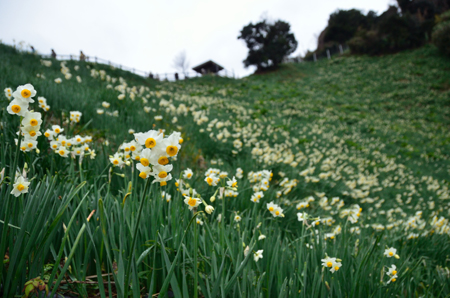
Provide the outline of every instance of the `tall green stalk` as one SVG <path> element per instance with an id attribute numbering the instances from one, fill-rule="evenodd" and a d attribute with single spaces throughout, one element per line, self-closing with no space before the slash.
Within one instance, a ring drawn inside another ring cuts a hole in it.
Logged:
<path id="1" fill-rule="evenodd" d="M 10 204 L 12 199 L 13 199 L 11 195 L 7 195 L 6 202 L 5 214 L 5 218 L 3 224 L 2 236 L 1 240 L 0 249 L 0 256 L 3 260 L 0 263 L 0 282 L 2 281 L 3 267 L 4 267 L 3 258 L 4 258 L 7 246 L 6 238 L 8 233 L 10 215 L 15 214 L 15 210 L 10 211 Z M 10 182 L 7 190 L 7 194 L 9 194 L 14 183 L 15 176 L 15 172 L 17 167 L 19 156 L 19 151 L 21 143 L 21 130 L 19 129 L 18 143 L 16 147 L 15 155 L 13 165 L 10 169 L 9 174 L 10 178 Z M 20 117 L 20 122 L 22 121 L 22 117 Z"/>
<path id="2" fill-rule="evenodd" d="M 198 268 L 197 264 L 198 246 L 198 226 L 197 222 L 195 222 L 194 227 L 194 272 L 194 298 L 198 298 Z M 194 208 L 194 214 L 197 212 L 196 208 Z"/>
<path id="3" fill-rule="evenodd" d="M 150 179 L 147 179 L 140 205 L 138 212 L 133 234 L 132 244 L 130 248 L 130 252 L 126 269 L 125 274 L 124 295 L 125 298 L 128 297 L 129 282 L 130 278 L 131 264 L 133 262 L 134 256 L 134 251 L 136 243 L 140 220 L 145 200 L 148 187 L 150 183 Z M 133 286 L 137 286 L 139 285 L 135 285 Z"/>

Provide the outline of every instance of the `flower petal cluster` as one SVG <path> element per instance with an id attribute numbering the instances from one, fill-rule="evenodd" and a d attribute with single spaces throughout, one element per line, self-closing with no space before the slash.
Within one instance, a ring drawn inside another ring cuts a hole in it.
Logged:
<path id="1" fill-rule="evenodd" d="M 325 258 L 321 260 L 322 262 L 322 266 L 329 268 L 332 273 L 339 270 L 342 265 L 342 263 L 336 258 L 331 258 L 327 256 Z"/>

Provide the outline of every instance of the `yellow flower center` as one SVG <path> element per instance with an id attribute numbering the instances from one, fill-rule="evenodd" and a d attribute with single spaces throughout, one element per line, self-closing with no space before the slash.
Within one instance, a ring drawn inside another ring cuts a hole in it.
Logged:
<path id="1" fill-rule="evenodd" d="M 162 171 L 158 174 L 159 178 L 161 178 L 162 179 L 167 177 L 167 172 L 163 171 Z"/>
<path id="2" fill-rule="evenodd" d="M 81 151 L 79 150 L 77 150 L 77 154 L 81 154 Z"/>
<path id="3" fill-rule="evenodd" d="M 128 154 L 124 157 L 127 159 L 131 158 L 130 157 L 130 155 Z"/>
<path id="4" fill-rule="evenodd" d="M 11 110 L 15 113 L 19 113 L 21 111 L 21 107 L 18 105 L 13 105 L 11 108 Z"/>
<path id="5" fill-rule="evenodd" d="M 25 186 L 21 184 L 20 183 L 17 187 L 17 188 L 19 191 L 23 191 L 25 188 Z"/>
<path id="6" fill-rule="evenodd" d="M 130 145 L 130 149 L 133 153 L 136 149 L 136 147 L 132 145 L 131 147 Z"/>
<path id="7" fill-rule="evenodd" d="M 273 207 L 269 207 L 269 209 L 267 209 L 271 212 L 275 209 Z"/>
<path id="8" fill-rule="evenodd" d="M 81 142 L 81 138 L 77 138 L 76 140 L 77 142 Z"/>
<path id="9" fill-rule="evenodd" d="M 197 202 L 198 201 L 192 198 L 189 198 L 188 205 L 192 207 L 195 207 Z"/>
<path id="10" fill-rule="evenodd" d="M 187 176 L 189 178 L 191 178 L 192 174 L 190 173 L 188 173 Z"/>
<path id="11" fill-rule="evenodd" d="M 335 268 L 335 271 L 338 271 L 339 269 L 339 267 L 337 265 Z"/>
<path id="12" fill-rule="evenodd" d="M 166 153 L 170 156 L 175 156 L 177 154 L 178 150 L 179 149 L 175 146 L 171 145 L 166 148 Z"/>
<path id="13" fill-rule="evenodd" d="M 167 183 L 166 181 L 161 181 L 160 184 L 160 186 L 164 186 L 168 184 Z"/>
<path id="14" fill-rule="evenodd" d="M 135 159 L 137 161 L 141 160 L 140 159 L 140 156 L 136 156 Z"/>
<path id="15" fill-rule="evenodd" d="M 143 178 L 141 179 L 146 179 L 147 178 L 147 174 L 145 172 L 141 172 L 139 175 L 139 177 Z"/>
<path id="16" fill-rule="evenodd" d="M 237 186 L 237 182 L 233 182 L 235 183 L 231 183 L 233 184 L 230 186 L 235 187 Z"/>
<path id="17" fill-rule="evenodd" d="M 143 166 L 147 167 L 149 164 L 149 160 L 146 158 L 141 158 L 140 161 Z"/>
<path id="18" fill-rule="evenodd" d="M 206 180 L 209 185 L 211 185 L 213 181 L 214 180 L 210 177 L 208 177 L 207 180 Z"/>
<path id="19" fill-rule="evenodd" d="M 60 129 L 58 128 L 57 127 L 54 131 L 57 133 L 60 133 Z"/>
<path id="20" fill-rule="evenodd" d="M 180 137 L 179 143 L 182 144 L 184 140 L 181 138 Z"/>
<path id="21" fill-rule="evenodd" d="M 65 151 L 64 150 L 60 150 L 59 153 L 60 155 L 64 155 Z"/>
<path id="22" fill-rule="evenodd" d="M 317 220 L 316 225 L 319 225 L 319 222 Z"/>
<path id="23" fill-rule="evenodd" d="M 55 144 L 51 146 L 55 149 L 57 148 L 57 145 Z"/>
<path id="24" fill-rule="evenodd" d="M 152 148 L 156 146 L 156 141 L 152 138 L 148 138 L 145 142 L 146 149 L 147 148 Z"/>
<path id="25" fill-rule="evenodd" d="M 47 136 L 47 139 L 50 135 L 50 133 L 46 132 L 44 134 L 46 138 Z"/>
<path id="26" fill-rule="evenodd" d="M 393 273 L 391 274 L 396 275 L 397 273 L 397 271 L 395 270 L 391 272 Z"/>
<path id="27" fill-rule="evenodd" d="M 393 252 L 389 252 L 389 256 L 393 256 Z"/>
<path id="28" fill-rule="evenodd" d="M 166 156 L 162 156 L 158 158 L 158 163 L 162 165 L 165 165 L 169 163 L 169 161 L 167 157 Z"/>
<path id="29" fill-rule="evenodd" d="M 129 149 L 131 148 L 127 147 L 123 150 L 127 152 L 131 150 Z"/>
<path id="30" fill-rule="evenodd" d="M 332 265 L 332 262 L 327 262 L 327 267 L 332 267 L 333 263 Z"/>
<path id="31" fill-rule="evenodd" d="M 61 144 L 64 146 L 66 145 L 66 141 L 64 140 L 60 142 L 62 143 Z"/>
<path id="32" fill-rule="evenodd" d="M 25 149 L 27 148 L 23 146 L 22 145 L 20 149 L 23 151 L 27 150 Z"/>
<path id="33" fill-rule="evenodd" d="M 69 146 L 71 146 L 73 145 L 69 142 L 68 141 L 67 146 L 71 147 Z"/>
<path id="34" fill-rule="evenodd" d="M 29 98 L 31 96 L 31 92 L 27 89 L 23 89 L 21 92 L 22 97 L 27 98 Z"/>
<path id="35" fill-rule="evenodd" d="M 393 277 L 392 282 L 395 282 L 396 280 L 396 278 L 394 278 Z"/>
<path id="36" fill-rule="evenodd" d="M 30 125 L 33 126 L 37 126 L 38 125 L 38 121 L 35 119 L 31 119 L 30 121 Z"/>
<path id="37" fill-rule="evenodd" d="M 35 131 L 31 131 L 29 132 L 30 136 L 34 137 L 36 134 L 36 132 Z"/>
<path id="38" fill-rule="evenodd" d="M 119 161 L 117 159 L 113 161 L 114 166 L 115 165 L 118 165 L 119 163 Z"/>
<path id="39" fill-rule="evenodd" d="M 278 211 L 276 211 L 275 214 L 278 215 L 281 213 Z"/>
<path id="40" fill-rule="evenodd" d="M 28 146 L 30 148 L 34 147 L 33 146 L 33 143 L 28 143 L 27 147 Z"/>

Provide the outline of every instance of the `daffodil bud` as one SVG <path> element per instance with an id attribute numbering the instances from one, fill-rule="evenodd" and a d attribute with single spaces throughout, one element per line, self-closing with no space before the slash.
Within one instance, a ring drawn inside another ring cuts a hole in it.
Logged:
<path id="1" fill-rule="evenodd" d="M 397 254 L 393 256 L 397 259 L 400 259 L 400 256 Z"/>
<path id="2" fill-rule="evenodd" d="M 210 205 L 209 205 L 205 207 L 205 211 L 209 214 L 210 214 L 214 211 L 214 207 L 213 207 Z"/>
<path id="3" fill-rule="evenodd" d="M 214 202 L 216 199 L 215 195 L 214 197 L 213 195 L 210 199 L 210 202 Z"/>
<path id="4" fill-rule="evenodd" d="M 247 256 L 250 250 L 249 246 L 247 246 L 244 251 L 244 256 Z"/>

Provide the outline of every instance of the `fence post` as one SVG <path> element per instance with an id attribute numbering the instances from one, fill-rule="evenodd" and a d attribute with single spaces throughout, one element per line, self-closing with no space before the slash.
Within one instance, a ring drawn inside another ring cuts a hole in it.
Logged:
<path id="1" fill-rule="evenodd" d="M 339 46 L 340 54 L 343 54 L 344 50 L 343 52 L 343 48 L 341 44 Z"/>
<path id="2" fill-rule="evenodd" d="M 331 57 L 329 49 L 327 49 L 326 53 L 327 51 L 327 58 L 330 59 L 331 59 Z"/>
<path id="3" fill-rule="evenodd" d="M 316 53 L 313 53 L 313 58 L 314 62 L 317 62 L 317 58 Z"/>

